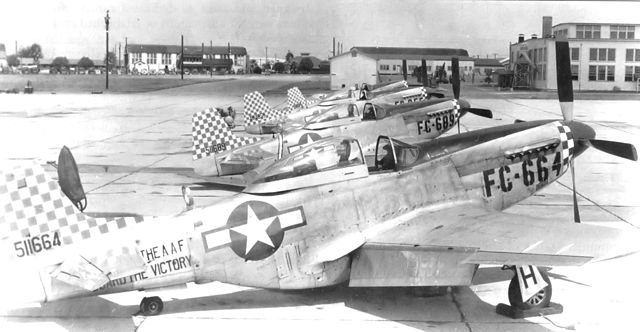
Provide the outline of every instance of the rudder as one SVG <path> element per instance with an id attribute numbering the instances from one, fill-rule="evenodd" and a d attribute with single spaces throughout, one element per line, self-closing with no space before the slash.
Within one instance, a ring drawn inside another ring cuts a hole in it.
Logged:
<path id="1" fill-rule="evenodd" d="M 287 99 L 289 107 L 293 108 L 304 107 L 306 108 L 308 106 L 308 102 L 298 87 L 294 87 L 287 90 Z"/>
<path id="2" fill-rule="evenodd" d="M 58 247 L 75 243 L 144 221 L 142 216 L 128 217 L 93 218 L 75 210 L 71 202 L 61 190 L 58 182 L 49 177 L 40 164 L 34 161 L 13 165 L 3 164 L 0 168 L 0 207 L 4 210 L 0 217 L 0 234 L 2 241 L 12 242 L 11 249 L 18 258 L 28 256 L 32 256 L 52 250 Z"/>
<path id="3" fill-rule="evenodd" d="M 260 92 L 254 91 L 243 96 L 244 108 L 244 120 L 245 126 L 253 125 L 258 123 L 263 122 L 275 117 L 275 111 L 269 106 L 264 98 Z"/>
<path id="4" fill-rule="evenodd" d="M 192 121 L 193 159 L 196 160 L 228 150 L 234 149 L 238 147 L 256 142 L 260 139 L 256 137 L 240 137 L 233 134 L 224 121 L 213 108 L 209 108 L 193 114 Z"/>

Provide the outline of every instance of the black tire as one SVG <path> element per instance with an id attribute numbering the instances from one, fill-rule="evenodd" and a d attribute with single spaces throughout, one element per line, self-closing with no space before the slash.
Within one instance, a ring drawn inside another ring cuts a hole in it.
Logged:
<path id="1" fill-rule="evenodd" d="M 152 316 L 157 315 L 161 313 L 163 309 L 163 301 L 159 297 L 155 296 L 153 297 L 145 298 L 141 301 L 140 308 L 143 315 L 148 316 Z"/>
<path id="2" fill-rule="evenodd" d="M 552 295 L 552 286 L 549 278 L 546 272 L 539 270 L 542 277 L 547 284 L 548 285 L 531 298 L 526 301 L 522 300 L 519 283 L 516 274 L 511 280 L 508 290 L 509 301 L 512 307 L 524 310 L 539 308 L 544 308 L 549 305 Z"/>

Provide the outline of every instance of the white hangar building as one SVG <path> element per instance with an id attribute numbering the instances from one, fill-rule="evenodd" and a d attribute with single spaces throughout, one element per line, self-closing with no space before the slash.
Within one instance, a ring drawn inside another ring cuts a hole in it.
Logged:
<path id="1" fill-rule="evenodd" d="M 615 90 L 628 91 L 637 91 L 640 83 L 640 24 L 606 23 L 562 23 L 551 27 L 551 17 L 543 17 L 543 38 L 538 38 L 534 34 L 531 39 L 525 40 L 523 35 L 520 36 L 518 42 L 510 46 L 511 67 L 514 71 L 514 87 L 545 89 L 556 89 L 555 40 L 568 40 L 570 49 L 573 84 L 576 91 L 587 90 L 611 91 Z"/>
<path id="2" fill-rule="evenodd" d="M 418 77 L 413 75 L 416 68 L 421 66 L 422 61 L 426 61 L 427 75 L 433 74 L 437 66 L 445 65 L 448 77 L 451 73 L 451 57 L 459 57 L 461 75 L 469 75 L 473 72 L 474 59 L 469 56 L 467 51 L 463 49 L 433 48 L 370 47 L 363 47 L 357 46 L 352 48 L 347 52 L 330 58 L 331 89 L 338 89 L 360 83 L 374 84 L 389 81 L 404 79 L 403 63 L 406 63 L 407 81 L 411 84 L 418 84 Z"/>

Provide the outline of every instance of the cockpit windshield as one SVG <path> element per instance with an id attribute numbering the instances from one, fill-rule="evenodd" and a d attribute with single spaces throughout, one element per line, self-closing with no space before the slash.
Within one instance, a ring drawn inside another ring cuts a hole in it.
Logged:
<path id="1" fill-rule="evenodd" d="M 253 183 L 261 183 L 293 178 L 320 172 L 339 169 L 352 166 L 363 165 L 364 161 L 360 146 L 357 140 L 345 137 L 333 137 L 320 140 L 289 155 L 274 164 L 258 178 Z"/>
<path id="2" fill-rule="evenodd" d="M 362 120 L 374 120 L 384 118 L 386 115 L 386 110 L 382 107 L 379 105 L 375 105 L 371 103 L 366 103 L 363 108 L 363 113 Z"/>
<path id="3" fill-rule="evenodd" d="M 360 113 L 356 104 L 341 104 L 335 106 L 321 114 L 316 116 L 310 117 L 305 120 L 307 124 L 327 122 L 350 117 L 359 117 Z"/>
<path id="4" fill-rule="evenodd" d="M 416 146 L 392 139 L 385 136 L 379 136 L 377 146 L 375 168 L 379 170 L 391 170 L 393 169 L 398 170 L 409 167 L 416 163 L 419 157 L 419 150 Z"/>

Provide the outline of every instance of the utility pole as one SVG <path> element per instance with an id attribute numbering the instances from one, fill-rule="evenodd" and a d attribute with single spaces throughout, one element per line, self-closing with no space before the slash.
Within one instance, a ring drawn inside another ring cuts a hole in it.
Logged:
<path id="1" fill-rule="evenodd" d="M 129 58 L 127 48 L 128 50 L 128 39 L 129 38 L 125 37 L 125 55 L 124 59 L 125 65 L 125 74 L 128 74 L 128 68 Z"/>
<path id="2" fill-rule="evenodd" d="M 119 41 L 118 46 L 118 62 L 117 67 L 118 65 L 118 69 L 119 71 L 121 67 L 121 44 Z M 118 71 L 118 74 L 122 74 L 120 73 L 122 72 Z"/>
<path id="3" fill-rule="evenodd" d="M 181 49 L 180 64 L 181 76 L 181 80 L 183 80 L 184 72 L 184 38 L 182 34 L 181 37 Z"/>
<path id="4" fill-rule="evenodd" d="M 336 44 L 335 37 L 333 37 L 333 57 L 335 57 L 336 53 Z"/>
<path id="5" fill-rule="evenodd" d="M 109 14 L 109 10 L 107 10 L 106 15 L 104 19 L 105 20 L 106 32 L 106 57 L 105 62 L 106 76 L 106 90 L 110 89 L 109 88 L 109 82 L 108 78 L 109 72 L 109 48 L 108 44 L 109 40 L 109 18 L 110 20 Z"/>
<path id="6" fill-rule="evenodd" d="M 267 55 L 268 53 L 268 47 L 265 47 L 265 65 L 266 65 L 268 57 Z"/>
<path id="7" fill-rule="evenodd" d="M 210 77 L 212 77 L 213 69 L 213 53 L 212 40 L 210 40 L 210 50 L 209 54 L 210 64 Z"/>
<path id="8" fill-rule="evenodd" d="M 205 61 L 204 63 L 205 58 L 204 43 L 203 41 L 202 44 L 202 68 L 204 71 L 205 67 Z"/>

